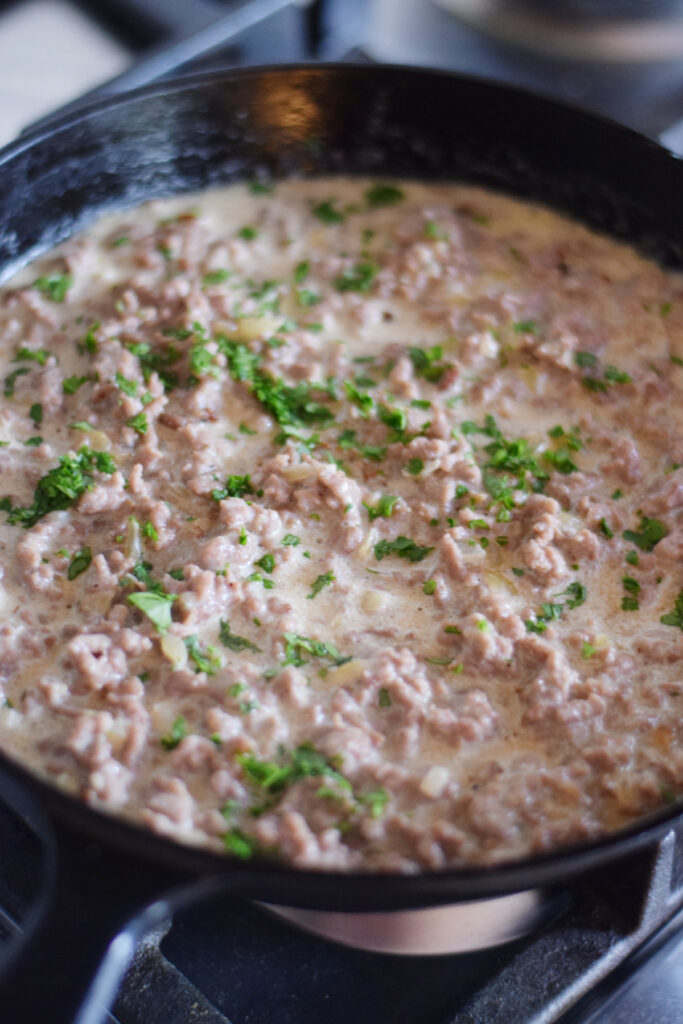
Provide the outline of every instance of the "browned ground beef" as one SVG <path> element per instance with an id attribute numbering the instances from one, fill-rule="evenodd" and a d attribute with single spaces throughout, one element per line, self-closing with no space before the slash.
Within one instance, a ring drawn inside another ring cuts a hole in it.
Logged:
<path id="1" fill-rule="evenodd" d="M 0 742 L 3 748 L 89 803 L 179 839 L 244 856 L 263 851 L 304 867 L 406 871 L 506 860 L 617 828 L 675 799 L 683 786 L 681 736 L 683 606 L 683 282 L 630 250 L 540 208 L 472 188 L 330 179 L 160 201 L 107 219 L 26 269 L 0 293 L 4 398 L 0 415 L 1 498 Z"/>

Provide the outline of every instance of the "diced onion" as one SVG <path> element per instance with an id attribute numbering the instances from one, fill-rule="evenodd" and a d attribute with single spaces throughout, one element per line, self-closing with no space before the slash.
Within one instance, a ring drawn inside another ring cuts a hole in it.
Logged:
<path id="1" fill-rule="evenodd" d="M 342 686 L 354 681 L 363 673 L 365 666 L 365 661 L 358 659 L 354 659 L 336 668 L 329 670 L 325 678 L 327 683 L 332 683 L 336 686 Z"/>
<path id="2" fill-rule="evenodd" d="M 160 644 L 163 655 L 172 663 L 174 669 L 184 668 L 187 663 L 188 658 L 187 649 L 181 638 L 173 634 L 166 634 L 161 637 Z"/>
<path id="3" fill-rule="evenodd" d="M 383 591 L 373 590 L 367 590 L 362 594 L 360 603 L 364 611 L 369 612 L 377 611 L 387 603 L 388 597 L 387 593 Z"/>
<path id="4" fill-rule="evenodd" d="M 132 558 L 136 562 L 140 561 L 142 554 L 142 544 L 140 527 L 138 521 L 134 517 L 130 517 L 127 522 L 124 537 L 124 552 L 127 557 Z"/>
<path id="5" fill-rule="evenodd" d="M 420 784 L 420 791 L 426 796 L 432 798 L 438 798 L 443 792 L 450 779 L 450 773 L 445 767 L 437 766 L 432 766 L 427 771 Z"/>
<path id="6" fill-rule="evenodd" d="M 235 329 L 231 335 L 238 340 L 245 341 L 249 341 L 265 337 L 269 337 L 275 333 L 282 321 L 282 318 L 264 317 L 244 317 L 238 321 Z"/>
<path id="7" fill-rule="evenodd" d="M 296 465 L 288 467 L 282 470 L 282 475 L 290 482 L 296 482 L 304 480 L 312 476 L 318 471 L 316 467 L 310 463 L 301 463 Z"/>

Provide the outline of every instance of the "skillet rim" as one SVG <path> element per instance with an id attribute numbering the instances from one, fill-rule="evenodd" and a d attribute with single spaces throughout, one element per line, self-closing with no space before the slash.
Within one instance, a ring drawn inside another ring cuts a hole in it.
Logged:
<path id="1" fill-rule="evenodd" d="M 362 905 L 394 909 L 489 897 L 555 883 L 649 844 L 683 815 L 683 800 L 640 819 L 624 828 L 519 859 L 507 860 L 492 865 L 428 870 L 410 874 L 364 871 L 347 872 L 303 869 L 260 858 L 244 861 L 162 836 L 102 809 L 96 809 L 40 777 L 8 755 L 0 751 L 0 766 L 40 798 L 42 805 L 83 832 L 148 860 L 189 868 L 193 873 L 236 874 L 245 880 L 246 895 L 263 895 L 261 882 L 269 879 L 268 891 L 289 881 L 292 889 L 289 905 L 320 905 L 319 895 L 328 903 L 342 896 L 335 888 L 352 889 Z M 170 78 L 117 95 L 97 99 L 18 138 L 0 150 L 0 168 L 42 143 L 111 111 L 147 98 L 167 98 L 188 94 L 235 81 L 300 74 L 309 79 L 373 77 L 389 88 L 393 78 L 411 76 L 456 87 L 460 84 L 492 95 L 515 96 L 539 110 L 558 111 L 590 126 L 617 134 L 646 153 L 672 163 L 680 175 L 683 160 L 660 143 L 604 116 L 521 87 L 511 86 L 478 76 L 428 68 L 383 64 L 377 66 L 355 63 L 304 64 L 296 63 L 194 73 Z M 41 242 L 18 258 L 18 266 L 43 251 Z M 85 214 L 85 222 L 100 215 L 102 205 Z M 72 228 L 79 231 L 83 225 L 79 220 Z M 162 193 L 180 196 L 179 190 Z M 318 895 L 305 895 L 308 888 Z M 343 909 L 351 909 L 346 898 Z"/>

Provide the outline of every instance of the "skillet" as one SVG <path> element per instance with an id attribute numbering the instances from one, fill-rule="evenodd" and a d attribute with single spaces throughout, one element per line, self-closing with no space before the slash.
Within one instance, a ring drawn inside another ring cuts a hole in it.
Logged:
<path id="1" fill-rule="evenodd" d="M 107 209 L 134 205 L 149 197 L 196 190 L 239 179 L 339 173 L 473 182 L 546 203 L 629 242 L 668 265 L 683 267 L 683 165 L 666 149 L 623 127 L 545 99 L 477 79 L 407 68 L 330 66 L 261 69 L 187 77 L 107 100 L 34 132 L 0 153 L 0 272 L 4 277 L 30 256 L 57 242 Z M 677 804 L 612 835 L 513 863 L 408 876 L 323 873 L 281 867 L 256 859 L 247 863 L 183 846 L 87 807 L 0 755 L 0 792 L 19 805 L 30 824 L 45 836 L 43 897 L 25 922 L 26 941 L 7 965 L 0 987 L 0 1017 L 5 1024 L 45 1021 L 99 1023 L 140 933 L 185 903 L 218 890 L 290 906 L 339 911 L 390 911 L 489 897 L 553 884 L 652 842 L 682 815 Z"/>

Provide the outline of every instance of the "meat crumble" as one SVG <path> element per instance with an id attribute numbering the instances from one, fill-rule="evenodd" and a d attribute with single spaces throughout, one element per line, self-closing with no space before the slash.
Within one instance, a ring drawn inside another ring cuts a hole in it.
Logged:
<path id="1" fill-rule="evenodd" d="M 21 271 L 0 293 L 0 356 L 4 393 L 0 414 L 0 603 L 0 747 L 90 805 L 179 840 L 244 858 L 267 855 L 304 868 L 403 872 L 499 863 L 615 830 L 677 799 L 683 790 L 683 568 L 683 280 L 628 248 L 541 207 L 468 186 L 329 178 L 234 186 L 108 216 Z"/>

